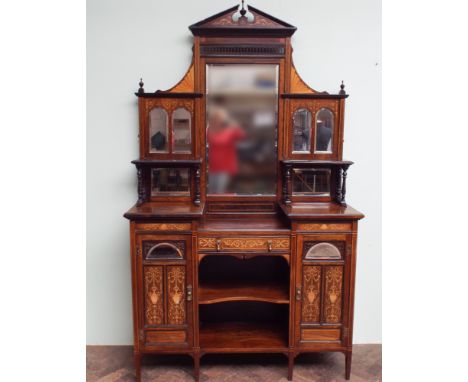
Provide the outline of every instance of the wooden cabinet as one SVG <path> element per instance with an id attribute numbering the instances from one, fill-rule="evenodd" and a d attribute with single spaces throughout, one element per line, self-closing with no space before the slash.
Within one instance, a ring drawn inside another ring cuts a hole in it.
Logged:
<path id="1" fill-rule="evenodd" d="M 319 347 L 322 342 L 344 344 L 343 329 L 349 327 L 346 319 L 349 306 L 346 298 L 349 293 L 349 275 L 350 259 L 352 255 L 351 234 L 315 234 L 313 235 L 298 235 L 296 271 L 296 345 L 305 348 Z"/>
<path id="2" fill-rule="evenodd" d="M 151 349 L 159 346 L 178 347 L 192 347 L 193 339 L 192 310 L 193 286 L 191 266 L 191 239 L 189 235 L 170 235 L 136 234 L 136 275 L 138 310 L 139 317 L 138 324 L 138 335 L 140 343 L 143 349 Z"/>
<path id="3" fill-rule="evenodd" d="M 236 6 L 191 26 L 194 36 L 193 59 L 184 79 L 167 91 L 146 92 L 142 79 L 138 88 L 140 156 L 132 162 L 137 168 L 138 196 L 136 204 L 124 215 L 130 222 L 135 369 L 137 382 L 141 381 L 141 360 L 144 355 L 158 353 L 181 353 L 193 356 L 195 381 L 200 379 L 200 358 L 208 353 L 280 353 L 288 358 L 288 380 L 292 380 L 295 356 L 305 352 L 336 351 L 345 354 L 345 376 L 349 380 L 351 369 L 357 222 L 365 216 L 345 203 L 347 171 L 353 162 L 343 160 L 344 108 L 347 96 L 342 83 L 337 94 L 315 91 L 302 80 L 292 62 L 291 36 L 297 28 L 252 7 L 240 10 Z"/>

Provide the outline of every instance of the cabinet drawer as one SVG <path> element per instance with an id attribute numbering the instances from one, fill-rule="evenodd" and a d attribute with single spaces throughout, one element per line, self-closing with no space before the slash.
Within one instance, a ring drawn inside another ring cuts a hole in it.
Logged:
<path id="1" fill-rule="evenodd" d="M 341 329 L 314 329 L 301 329 L 301 341 L 322 342 L 336 341 L 340 341 L 341 333 Z"/>
<path id="2" fill-rule="evenodd" d="M 290 241 L 289 237 L 200 237 L 198 240 L 198 245 L 199 251 L 238 252 L 240 251 L 245 252 L 282 252 L 289 251 L 290 247 Z"/>
<path id="3" fill-rule="evenodd" d="M 179 345 L 186 344 L 187 340 L 186 330 L 169 330 L 167 331 L 147 331 L 145 335 L 145 346 L 164 345 Z"/>

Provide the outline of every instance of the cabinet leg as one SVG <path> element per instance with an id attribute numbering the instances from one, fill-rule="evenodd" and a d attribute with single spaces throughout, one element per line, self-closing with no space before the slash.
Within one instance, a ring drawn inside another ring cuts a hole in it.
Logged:
<path id="1" fill-rule="evenodd" d="M 287 376 L 288 381 L 292 381 L 293 375 L 294 361 L 294 357 L 295 359 L 294 353 L 289 353 L 288 356 L 288 378 Z"/>
<path id="2" fill-rule="evenodd" d="M 351 371 L 352 355 L 352 351 L 349 351 L 345 353 L 345 379 L 348 380 L 350 379 Z"/>
<path id="3" fill-rule="evenodd" d="M 134 353 L 134 361 L 135 373 L 136 379 L 135 377 L 136 382 L 141 382 L 141 354 L 139 353 Z"/>
<path id="4" fill-rule="evenodd" d="M 200 354 L 195 353 L 193 356 L 194 362 L 194 376 L 195 382 L 199 382 L 200 376 Z"/>

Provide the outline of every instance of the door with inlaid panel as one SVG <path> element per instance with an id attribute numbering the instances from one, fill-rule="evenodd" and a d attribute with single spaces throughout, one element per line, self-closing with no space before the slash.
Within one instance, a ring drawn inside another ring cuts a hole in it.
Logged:
<path id="1" fill-rule="evenodd" d="M 152 348 L 164 346 L 172 348 L 186 348 L 192 346 L 192 292 L 191 251 L 191 235 L 160 235 L 144 234 L 137 235 L 136 246 L 137 256 L 138 288 L 139 340 L 142 347 L 148 350 Z"/>
<path id="2" fill-rule="evenodd" d="M 309 235 L 298 235 L 297 243 L 296 282 L 296 291 L 295 338 L 296 346 L 303 348 L 319 347 L 325 343 L 335 343 L 338 347 L 345 344 L 345 337 L 348 332 L 348 300 L 347 295 L 349 291 L 349 261 L 352 248 L 350 235 L 342 234 L 313 234 Z"/>

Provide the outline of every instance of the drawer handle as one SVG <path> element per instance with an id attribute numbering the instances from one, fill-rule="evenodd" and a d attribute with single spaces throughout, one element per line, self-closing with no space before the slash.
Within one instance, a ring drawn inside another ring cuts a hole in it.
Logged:
<path id="1" fill-rule="evenodd" d="M 219 252 L 221 249 L 221 240 L 217 239 L 216 242 L 216 250 Z"/>
<path id="2" fill-rule="evenodd" d="M 272 240 L 268 240 L 267 244 L 268 248 L 268 251 L 271 252 L 272 252 L 272 247 L 273 243 Z"/>

